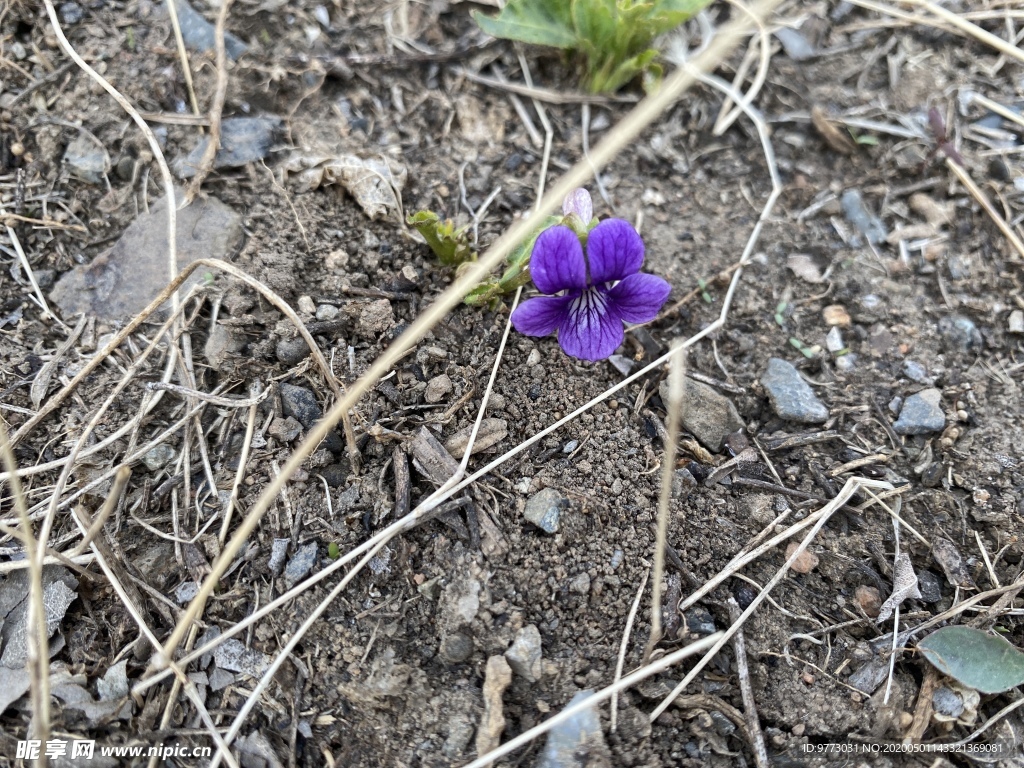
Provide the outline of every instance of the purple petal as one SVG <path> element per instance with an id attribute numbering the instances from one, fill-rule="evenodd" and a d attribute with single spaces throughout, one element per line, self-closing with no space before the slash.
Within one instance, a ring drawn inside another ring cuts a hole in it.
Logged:
<path id="1" fill-rule="evenodd" d="M 560 327 L 566 316 L 571 297 L 567 296 L 559 297 L 542 296 L 529 299 L 518 306 L 511 316 L 511 322 L 518 332 L 532 336 L 545 336 L 551 334 Z"/>
<path id="2" fill-rule="evenodd" d="M 569 300 L 566 314 L 558 332 L 558 340 L 563 350 L 569 355 L 586 360 L 595 361 L 609 357 L 623 341 L 624 335 L 622 321 L 615 307 L 611 305 L 606 295 L 595 289 L 591 289 Z"/>
<path id="3" fill-rule="evenodd" d="M 543 294 L 554 294 L 562 290 L 581 291 L 586 288 L 586 267 L 582 247 L 576 234 L 567 227 L 561 225 L 550 228 L 541 233 L 537 239 L 533 248 L 530 261 L 530 274 L 535 285 Z"/>
<path id="4" fill-rule="evenodd" d="M 562 209 L 563 215 L 567 216 L 574 213 L 580 218 L 584 225 L 588 225 L 593 217 L 593 208 L 592 199 L 588 191 L 582 188 L 577 188 L 568 194 L 563 202 Z"/>
<path id="5" fill-rule="evenodd" d="M 642 273 L 628 276 L 612 288 L 607 294 L 610 302 L 624 321 L 631 323 L 643 323 L 654 319 L 671 292 L 670 284 L 658 276 Z"/>
<path id="6" fill-rule="evenodd" d="M 626 221 L 619 219 L 608 219 L 599 223 L 589 234 L 587 242 L 591 283 L 598 284 L 623 279 L 639 271 L 644 259 L 644 244 L 636 230 Z"/>

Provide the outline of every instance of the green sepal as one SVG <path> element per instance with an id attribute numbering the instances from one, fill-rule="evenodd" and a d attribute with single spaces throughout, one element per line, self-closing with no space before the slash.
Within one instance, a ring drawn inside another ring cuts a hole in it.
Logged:
<path id="1" fill-rule="evenodd" d="M 419 211 L 406 219 L 407 223 L 420 232 L 441 263 L 447 266 L 456 266 L 466 262 L 477 260 L 477 255 L 469 245 L 468 225 L 456 229 L 453 222 L 449 219 L 442 220 L 437 214 L 429 211 Z"/>

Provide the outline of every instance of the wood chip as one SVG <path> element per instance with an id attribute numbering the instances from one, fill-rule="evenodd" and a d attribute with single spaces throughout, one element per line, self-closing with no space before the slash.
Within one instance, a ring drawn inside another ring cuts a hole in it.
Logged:
<path id="1" fill-rule="evenodd" d="M 481 422 L 476 439 L 471 450 L 471 454 L 475 454 L 495 445 L 506 437 L 508 433 L 506 420 L 497 418 L 486 418 Z M 459 460 L 464 456 L 472 430 L 472 424 L 465 429 L 461 430 L 446 441 L 444 446 L 450 454 Z"/>
<path id="2" fill-rule="evenodd" d="M 840 125 L 832 121 L 826 114 L 823 108 L 819 106 L 814 106 L 811 111 L 811 118 L 812 124 L 831 149 L 845 155 L 854 155 L 857 151 L 857 145 L 850 136 L 848 131 Z"/>

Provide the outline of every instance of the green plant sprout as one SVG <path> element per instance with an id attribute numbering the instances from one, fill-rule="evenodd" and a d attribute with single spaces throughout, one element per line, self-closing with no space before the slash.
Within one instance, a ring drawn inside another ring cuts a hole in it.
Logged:
<path id="1" fill-rule="evenodd" d="M 585 224 L 574 212 L 563 216 L 548 216 L 543 218 L 529 238 L 514 249 L 506 260 L 506 267 L 500 276 L 487 280 L 469 292 L 464 301 L 467 305 L 486 307 L 493 310 L 499 308 L 504 296 L 513 292 L 531 280 L 528 268 L 530 256 L 537 238 L 545 229 L 560 224 L 568 225 L 584 241 L 589 230 L 598 223 L 595 217 Z M 419 211 L 407 218 L 407 223 L 418 231 L 443 265 L 456 268 L 457 275 L 466 263 L 476 262 L 478 255 L 470 246 L 468 225 L 457 228 L 450 219 L 442 220 L 437 214 L 427 211 Z"/>
<path id="2" fill-rule="evenodd" d="M 811 359 L 815 358 L 821 351 L 821 347 L 818 345 L 811 346 L 809 347 L 801 341 L 794 337 L 789 337 L 789 344 L 803 354 L 806 358 Z"/>
<path id="3" fill-rule="evenodd" d="M 710 294 L 707 290 L 707 283 L 703 278 L 698 278 L 697 283 L 701 293 L 702 300 L 706 303 L 710 304 L 713 303 L 713 299 Z"/>
<path id="4" fill-rule="evenodd" d="M 474 12 L 474 18 L 485 33 L 497 37 L 574 52 L 584 61 L 584 85 L 591 93 L 612 93 L 642 73 L 647 90 L 661 80 L 662 68 L 655 60 L 660 52 L 651 46 L 656 37 L 674 29 L 708 5 L 711 0 L 510 0 L 496 17 L 487 16 L 478 11 Z"/>

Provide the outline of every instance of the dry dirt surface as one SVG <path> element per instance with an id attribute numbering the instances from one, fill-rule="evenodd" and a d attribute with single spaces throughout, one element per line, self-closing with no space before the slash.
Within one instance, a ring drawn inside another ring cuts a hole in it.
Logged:
<path id="1" fill-rule="evenodd" d="M 225 65 L 223 117 L 272 117 L 249 157 L 208 174 L 179 233 L 180 262 L 218 255 L 252 280 L 202 266 L 168 340 L 155 312 L 71 389 L 70 382 L 149 301 L 143 282 L 167 283 L 164 184 L 146 139 L 116 102 L 66 57 L 40 5 L 13 2 L 0 13 L 0 260 L 0 418 L 12 436 L 33 536 L 48 535 L 44 580 L 49 636 L 52 738 L 131 746 L 216 747 L 209 728 L 231 735 L 233 759 L 243 766 L 457 766 L 543 722 L 581 692 L 611 685 L 622 645 L 625 673 L 640 667 L 651 626 L 651 572 L 669 418 L 664 366 L 655 368 L 495 467 L 353 571 L 362 556 L 305 585 L 427 498 L 461 457 L 453 439 L 474 424 L 508 323 L 508 307 L 456 307 L 357 404 L 284 484 L 175 648 L 179 659 L 295 588 L 297 594 L 184 667 L 189 685 L 156 675 L 154 642 L 165 643 L 243 521 L 320 417 L 454 279 L 404 225 L 404 215 L 428 209 L 467 225 L 482 251 L 535 206 L 539 190 L 584 157 L 643 96 L 635 85 L 613 98 L 581 99 L 570 59 L 484 37 L 464 2 L 232 2 L 225 27 L 246 50 Z M 827 508 L 833 515 L 742 626 L 747 670 L 730 641 L 653 724 L 650 715 L 696 662 L 689 658 L 620 695 L 613 731 L 608 704 L 599 707 L 602 734 L 554 764 L 542 762 L 543 737 L 497 761 L 504 766 L 751 766 L 760 743 L 773 766 L 1020 764 L 1024 719 L 1014 709 L 975 739 L 997 753 L 899 753 L 891 745 L 959 741 L 1021 697 L 1019 691 L 978 697 L 937 672 L 914 648 L 932 628 L 953 622 L 991 631 L 1022 647 L 1022 370 L 1024 257 L 958 175 L 956 164 L 1018 237 L 1021 233 L 1023 61 L 908 4 L 896 15 L 842 3 L 786 4 L 766 37 L 753 34 L 717 72 L 757 96 L 782 188 L 738 280 L 725 322 L 687 350 L 688 394 L 671 479 L 659 657 L 733 624 L 729 605 L 746 610 L 786 562 L 788 540 L 778 542 L 692 603 L 684 602 L 744 551 Z M 634 221 L 647 243 L 646 270 L 668 279 L 674 291 L 657 321 L 629 332 L 614 362 L 585 363 L 563 355 L 555 339 L 508 336 L 469 471 L 485 466 L 718 320 L 734 273 L 773 187 L 755 124 L 744 114 L 718 132 L 724 94 L 699 85 L 658 118 L 589 184 L 597 214 Z M 192 83 L 186 82 L 166 5 L 148 0 L 70 0 L 56 9 L 71 45 L 145 115 L 175 172 L 208 129 L 219 78 L 214 45 L 186 49 Z M 0 764 L 11 764 L 35 714 L 24 664 L 28 580 L 10 473 L 0 484 Z M 1016 45 L 1022 15 L 1012 2 L 951 3 L 959 16 Z M 876 619 L 892 592 L 898 553 L 917 576 L 894 617 Z M 714 3 L 707 18 L 717 28 L 740 15 L 739 4 Z M 873 482 L 836 511 L 826 505 L 858 477 Z M 484 672 L 503 655 L 512 668 L 506 689 Z M 337 385 L 297 334 L 295 319 L 308 329 Z M 209 765 L 192 753 L 166 758 L 165 765 Z M 97 756 L 89 765 L 156 762 Z M 530 503 L 558 524 L 529 522 Z M 132 470 L 123 487 L 112 479 L 123 464 Z"/>

